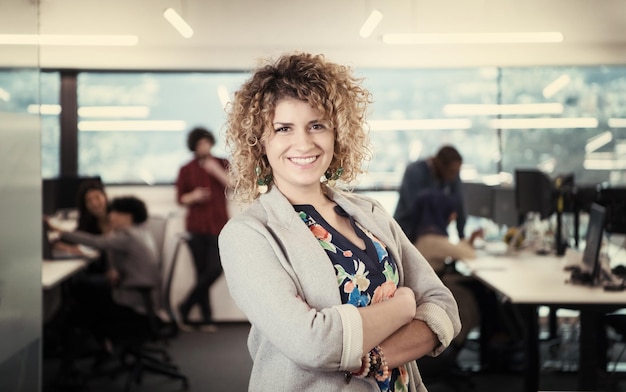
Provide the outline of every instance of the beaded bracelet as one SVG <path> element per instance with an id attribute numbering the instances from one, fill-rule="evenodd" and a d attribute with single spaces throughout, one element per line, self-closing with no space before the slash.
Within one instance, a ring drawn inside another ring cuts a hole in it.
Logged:
<path id="1" fill-rule="evenodd" d="M 388 379 L 390 375 L 390 373 L 386 359 L 382 350 L 380 346 L 375 346 L 370 353 L 371 361 L 376 363 L 375 369 L 371 369 L 369 375 L 373 376 L 378 381 L 384 381 Z M 374 361 L 375 356 L 377 359 Z"/>
<path id="2" fill-rule="evenodd" d="M 357 372 L 352 372 L 352 376 L 359 378 L 365 378 L 368 374 L 370 370 L 371 363 L 371 359 L 369 353 L 362 357 L 362 364 L 360 370 Z"/>

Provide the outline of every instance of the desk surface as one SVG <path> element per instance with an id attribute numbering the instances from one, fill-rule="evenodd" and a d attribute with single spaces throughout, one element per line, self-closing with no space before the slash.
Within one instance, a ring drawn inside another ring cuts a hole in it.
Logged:
<path id="1" fill-rule="evenodd" d="M 463 261 L 471 274 L 484 283 L 508 298 L 513 303 L 521 304 L 562 305 L 575 305 L 602 304 L 611 305 L 626 304 L 626 292 L 614 292 L 606 291 L 601 287 L 593 287 L 568 283 L 570 272 L 564 270 L 564 258 L 555 256 L 522 253 L 518 254 L 492 256 L 488 255 L 480 256 L 475 260 Z"/>
<path id="2" fill-rule="evenodd" d="M 81 257 L 76 259 L 54 260 L 43 260 L 42 267 L 42 285 L 43 289 L 49 289 L 53 288 L 71 276 L 87 266 L 87 261 Z"/>

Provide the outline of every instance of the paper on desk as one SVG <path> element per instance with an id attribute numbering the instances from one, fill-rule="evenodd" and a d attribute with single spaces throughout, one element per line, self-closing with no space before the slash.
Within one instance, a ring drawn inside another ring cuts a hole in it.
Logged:
<path id="1" fill-rule="evenodd" d="M 88 258 L 93 259 L 99 257 L 99 252 L 97 249 L 80 244 L 77 246 L 79 250 L 82 254 Z"/>

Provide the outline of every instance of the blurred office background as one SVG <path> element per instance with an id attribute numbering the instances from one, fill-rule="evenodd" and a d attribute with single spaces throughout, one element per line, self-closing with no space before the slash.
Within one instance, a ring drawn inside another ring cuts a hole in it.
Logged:
<path id="1" fill-rule="evenodd" d="M 324 54 L 331 60 L 350 65 L 372 93 L 375 101 L 368 116 L 374 156 L 356 189 L 378 197 L 392 214 L 397 197 L 395 192 L 407 163 L 432 154 L 443 144 L 454 144 L 464 156 L 463 181 L 492 184 L 512 184 L 515 168 L 537 168 L 551 176 L 573 173 L 577 184 L 626 185 L 626 3 L 621 0 L 536 0 L 521 2 L 513 0 L 347 0 L 343 1 L 153 0 L 95 2 L 75 0 L 0 0 L 0 103 L 2 220 L 0 242 L 0 369 L 9 374 L 15 366 L 37 375 L 39 368 L 41 298 L 31 293 L 40 293 L 40 254 L 41 180 L 67 176 L 101 176 L 111 196 L 133 193 L 147 201 L 150 212 L 172 218 L 171 234 L 181 230 L 184 211 L 175 204 L 173 183 L 179 167 L 191 157 L 184 144 L 187 131 L 198 124 L 214 129 L 218 139 L 215 155 L 227 156 L 222 135 L 226 104 L 259 59 L 295 50 Z M 216 287 L 225 299 L 215 310 L 218 321 L 240 321 L 242 316 L 227 298 L 227 289 L 223 280 Z M 179 13 L 194 31 L 185 39 L 162 15 L 169 7 Z M 383 17 L 369 34 L 359 32 L 374 9 Z M 191 266 L 183 261 L 175 295 L 181 297 Z M 497 43 L 474 43 L 478 40 L 491 40 Z M 37 386 L 37 376 L 28 381 Z"/>

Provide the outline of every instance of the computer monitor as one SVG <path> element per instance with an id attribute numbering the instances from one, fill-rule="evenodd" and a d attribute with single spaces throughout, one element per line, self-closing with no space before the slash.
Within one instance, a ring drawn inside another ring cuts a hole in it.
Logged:
<path id="1" fill-rule="evenodd" d="M 599 283 L 601 272 L 601 268 L 599 260 L 599 255 L 603 237 L 606 214 L 606 208 L 598 204 L 594 203 L 591 206 L 589 214 L 589 221 L 586 236 L 586 244 L 584 249 L 582 258 L 583 272 L 590 274 L 590 283 L 595 284 Z"/>
<path id="2" fill-rule="evenodd" d="M 515 190 L 516 206 L 518 213 L 524 216 L 530 212 L 540 213 L 541 219 L 545 219 L 551 216 L 555 209 L 554 186 L 549 177 L 544 173 L 537 169 L 516 169 L 515 174 Z"/>
<path id="3" fill-rule="evenodd" d="M 597 203 L 605 207 L 606 209 L 606 215 L 605 228 L 608 233 L 615 233 L 626 234 L 626 187 L 616 187 L 612 188 L 606 188 L 600 189 Z"/>
<path id="4" fill-rule="evenodd" d="M 516 207 L 516 193 L 515 188 L 511 187 L 497 186 L 493 188 L 493 216 L 492 220 L 499 225 L 505 225 L 509 227 L 517 226 L 519 223 L 519 214 Z"/>
<path id="5" fill-rule="evenodd" d="M 464 200 L 465 201 L 466 213 L 471 216 L 480 217 L 491 219 L 493 218 L 493 213 L 494 197 L 493 188 L 483 183 L 474 183 L 468 182 L 462 184 Z"/>
<path id="6" fill-rule="evenodd" d="M 78 192 L 82 184 L 89 181 L 94 181 L 101 182 L 100 176 L 84 176 L 82 177 L 61 177 L 50 179 L 44 179 L 42 183 L 42 192 L 43 214 L 48 215 L 54 215 L 57 211 L 62 210 L 76 209 L 78 206 Z"/>

